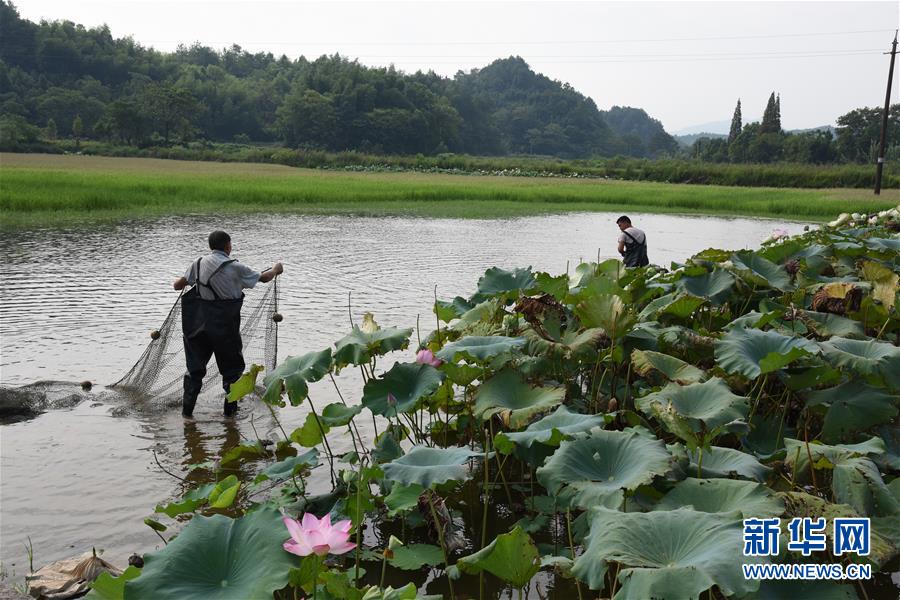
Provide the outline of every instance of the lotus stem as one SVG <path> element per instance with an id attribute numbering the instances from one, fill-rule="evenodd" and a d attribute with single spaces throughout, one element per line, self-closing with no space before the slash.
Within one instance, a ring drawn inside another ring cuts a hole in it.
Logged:
<path id="1" fill-rule="evenodd" d="M 439 541 L 443 556 L 445 565 L 445 571 L 450 591 L 451 598 L 455 599 L 456 597 L 453 582 L 449 572 L 449 566 L 450 566 L 444 538 L 444 530 L 439 520 L 433 500 L 433 494 L 427 489 L 428 500 L 432 516 L 438 535 Z"/>
<path id="2" fill-rule="evenodd" d="M 360 509 L 361 503 L 360 498 L 361 494 L 362 472 L 363 464 L 361 460 L 359 468 L 357 480 L 357 486 L 356 494 L 357 498 L 356 507 L 356 532 L 355 565 L 354 582 L 359 582 L 360 572 L 361 532 Z"/>
<path id="3" fill-rule="evenodd" d="M 307 399 L 314 417 L 318 426 L 323 439 L 324 444 L 328 452 L 328 457 L 331 475 L 332 489 L 336 486 L 337 479 L 334 467 L 334 455 L 331 449 L 328 441 L 326 432 L 317 413 L 312 401 L 311 396 L 307 395 Z"/>
<path id="4" fill-rule="evenodd" d="M 437 285 L 435 285 L 434 290 L 434 309 L 436 320 L 436 327 L 437 341 L 439 345 L 442 345 L 442 341 L 440 325 L 440 317 L 438 316 L 438 312 Z"/>
<path id="5" fill-rule="evenodd" d="M 572 534 L 571 527 L 571 519 L 570 510 L 568 507 L 566 510 L 566 518 L 567 532 L 572 558 L 573 562 L 575 559 L 575 547 Z M 575 579 L 577 590 L 579 600 L 583 600 L 582 593 L 579 580 L 577 578 Z"/>
<path id="6" fill-rule="evenodd" d="M 384 589 L 384 583 L 386 571 L 387 554 L 388 550 L 387 547 L 382 554 L 382 560 L 381 573 L 379 585 L 379 588 Z"/>
<path id="7" fill-rule="evenodd" d="M 483 507 L 482 521 L 481 542 L 481 548 L 486 547 L 487 533 L 487 526 L 489 497 L 488 493 L 489 483 L 489 457 L 490 439 L 486 430 L 482 427 L 482 432 L 485 438 L 484 445 L 484 463 L 483 468 L 484 472 L 482 497 Z M 483 600 L 484 594 L 484 575 L 483 571 L 479 573 L 479 599 Z"/>
<path id="8" fill-rule="evenodd" d="M 703 449 L 702 445 L 698 447 L 698 460 L 697 475 L 698 479 L 702 477 L 702 467 Z"/>
<path id="9" fill-rule="evenodd" d="M 804 440 L 808 456 L 810 474 L 813 485 L 816 488 L 818 488 L 815 475 L 815 470 L 813 465 L 813 461 L 809 445 L 808 436 L 808 419 L 804 423 Z"/>
<path id="10" fill-rule="evenodd" d="M 329 370 L 329 376 L 341 402 L 344 406 L 348 406 L 335 380 L 333 373 Z M 360 445 L 365 449 L 365 445 L 363 442 L 362 437 L 355 423 L 355 417 L 350 420 L 348 427 L 352 426 L 355 431 L 356 438 L 358 439 Z M 354 441 L 354 446 L 356 449 L 355 439 Z M 351 431 L 351 436 L 353 436 L 353 431 Z"/>
<path id="11" fill-rule="evenodd" d="M 798 445 L 794 462 L 794 467 L 792 470 L 790 483 L 792 490 L 795 486 L 795 478 L 797 470 L 797 463 L 799 459 L 799 456 L 801 449 Z"/>
<path id="12" fill-rule="evenodd" d="M 315 559 L 315 574 L 313 584 L 313 600 L 315 600 L 317 594 L 318 580 L 320 564 L 320 558 L 318 554 L 315 554 L 316 558 Z"/>

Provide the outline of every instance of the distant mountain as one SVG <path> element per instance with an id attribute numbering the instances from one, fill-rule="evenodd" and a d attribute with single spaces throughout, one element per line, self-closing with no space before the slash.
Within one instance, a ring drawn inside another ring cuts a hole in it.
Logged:
<path id="1" fill-rule="evenodd" d="M 837 130 L 834 126 L 828 125 L 824 125 L 816 127 L 804 129 L 799 129 L 787 130 L 786 132 L 790 134 L 808 133 L 809 132 L 826 131 L 830 133 L 833 139 L 837 137 Z"/>
<path id="2" fill-rule="evenodd" d="M 730 128 L 730 120 L 724 120 L 720 121 L 708 122 L 683 128 L 672 133 L 677 136 L 684 136 L 701 133 L 727 135 Z"/>
<path id="3" fill-rule="evenodd" d="M 480 127 L 488 126 L 497 132 L 503 152 L 515 154 L 541 154 L 565 157 L 580 157 L 598 155 L 654 156 L 677 149 L 677 144 L 658 120 L 652 119 L 643 109 L 615 106 L 608 111 L 599 111 L 593 100 L 568 85 L 534 72 L 520 56 L 496 60 L 484 68 L 457 74 L 453 82 L 451 98 L 458 94 L 467 99 L 466 103 L 485 108 L 489 119 Z"/>
<path id="4" fill-rule="evenodd" d="M 712 133 L 706 132 L 683 135 L 674 135 L 672 136 L 681 147 L 691 147 L 698 139 L 705 138 L 713 139 L 722 138 L 728 138 L 727 134 Z"/>

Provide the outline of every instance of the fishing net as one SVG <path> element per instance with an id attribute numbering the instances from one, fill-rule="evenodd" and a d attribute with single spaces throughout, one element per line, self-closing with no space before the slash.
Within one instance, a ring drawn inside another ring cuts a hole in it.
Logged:
<path id="1" fill-rule="evenodd" d="M 151 341 L 137 362 L 120 380 L 108 387 L 163 403 L 182 397 L 186 366 L 181 321 L 181 296 L 179 296 L 160 328 L 151 334 Z M 243 343 L 243 354 L 246 365 L 260 364 L 268 371 L 274 369 L 277 359 L 278 324 L 275 318 L 278 305 L 277 278 L 269 285 L 261 285 L 246 291 L 241 313 L 241 335 Z M 223 394 L 221 377 L 213 357 L 207 365 L 207 371 L 199 399 L 221 399 Z"/>

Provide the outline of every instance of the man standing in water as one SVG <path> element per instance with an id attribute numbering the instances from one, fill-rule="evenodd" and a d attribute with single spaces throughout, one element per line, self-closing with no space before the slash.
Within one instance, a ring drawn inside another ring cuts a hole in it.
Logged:
<path id="1" fill-rule="evenodd" d="M 226 232 L 217 230 L 211 233 L 208 240 L 211 252 L 193 263 L 182 277 L 175 280 L 173 287 L 177 291 L 189 286 L 194 286 L 182 295 L 182 323 L 187 369 L 184 379 L 183 416 L 190 418 L 200 391 L 210 358 L 214 353 L 226 394 L 230 389 L 230 385 L 240 377 L 245 368 L 240 331 L 241 309 L 243 298 L 243 289 L 252 288 L 259 282 L 269 282 L 284 271 L 282 264 L 278 263 L 263 273 L 257 272 L 230 257 L 232 246 L 230 237 Z M 231 418 L 237 411 L 237 402 L 228 402 L 227 397 L 224 404 L 224 415 Z"/>
<path id="2" fill-rule="evenodd" d="M 626 267 L 639 267 L 648 265 L 649 263 L 647 252 L 646 235 L 643 231 L 632 226 L 631 219 L 624 215 L 618 218 L 616 222 L 621 232 L 618 238 L 618 251 L 623 257 L 623 261 Z"/>

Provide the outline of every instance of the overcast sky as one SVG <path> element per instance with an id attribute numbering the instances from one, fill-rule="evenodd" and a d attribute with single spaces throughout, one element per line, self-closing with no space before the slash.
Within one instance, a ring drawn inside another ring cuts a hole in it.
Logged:
<path id="1" fill-rule="evenodd" d="M 115 37 L 133 36 L 138 43 L 166 51 L 195 41 L 218 49 L 236 43 L 245 49 L 295 57 L 339 53 L 369 65 L 393 65 L 406 71 L 431 69 L 444 76 L 483 66 L 496 58 L 519 54 L 538 72 L 567 83 L 593 99 L 602 110 L 618 104 L 643 108 L 673 133 L 704 123 L 730 120 L 736 99 L 741 97 L 745 119 L 759 119 L 770 92 L 780 93 L 784 128 L 805 128 L 828 124 L 853 107 L 883 105 L 889 57 L 885 55 L 900 20 L 900 2 L 490 2 L 483 1 L 345 2 L 186 0 L 13 0 L 23 17 L 33 20 L 66 19 L 89 26 L 107 24 Z M 900 97 L 900 84 L 894 84 L 893 101 Z"/>

